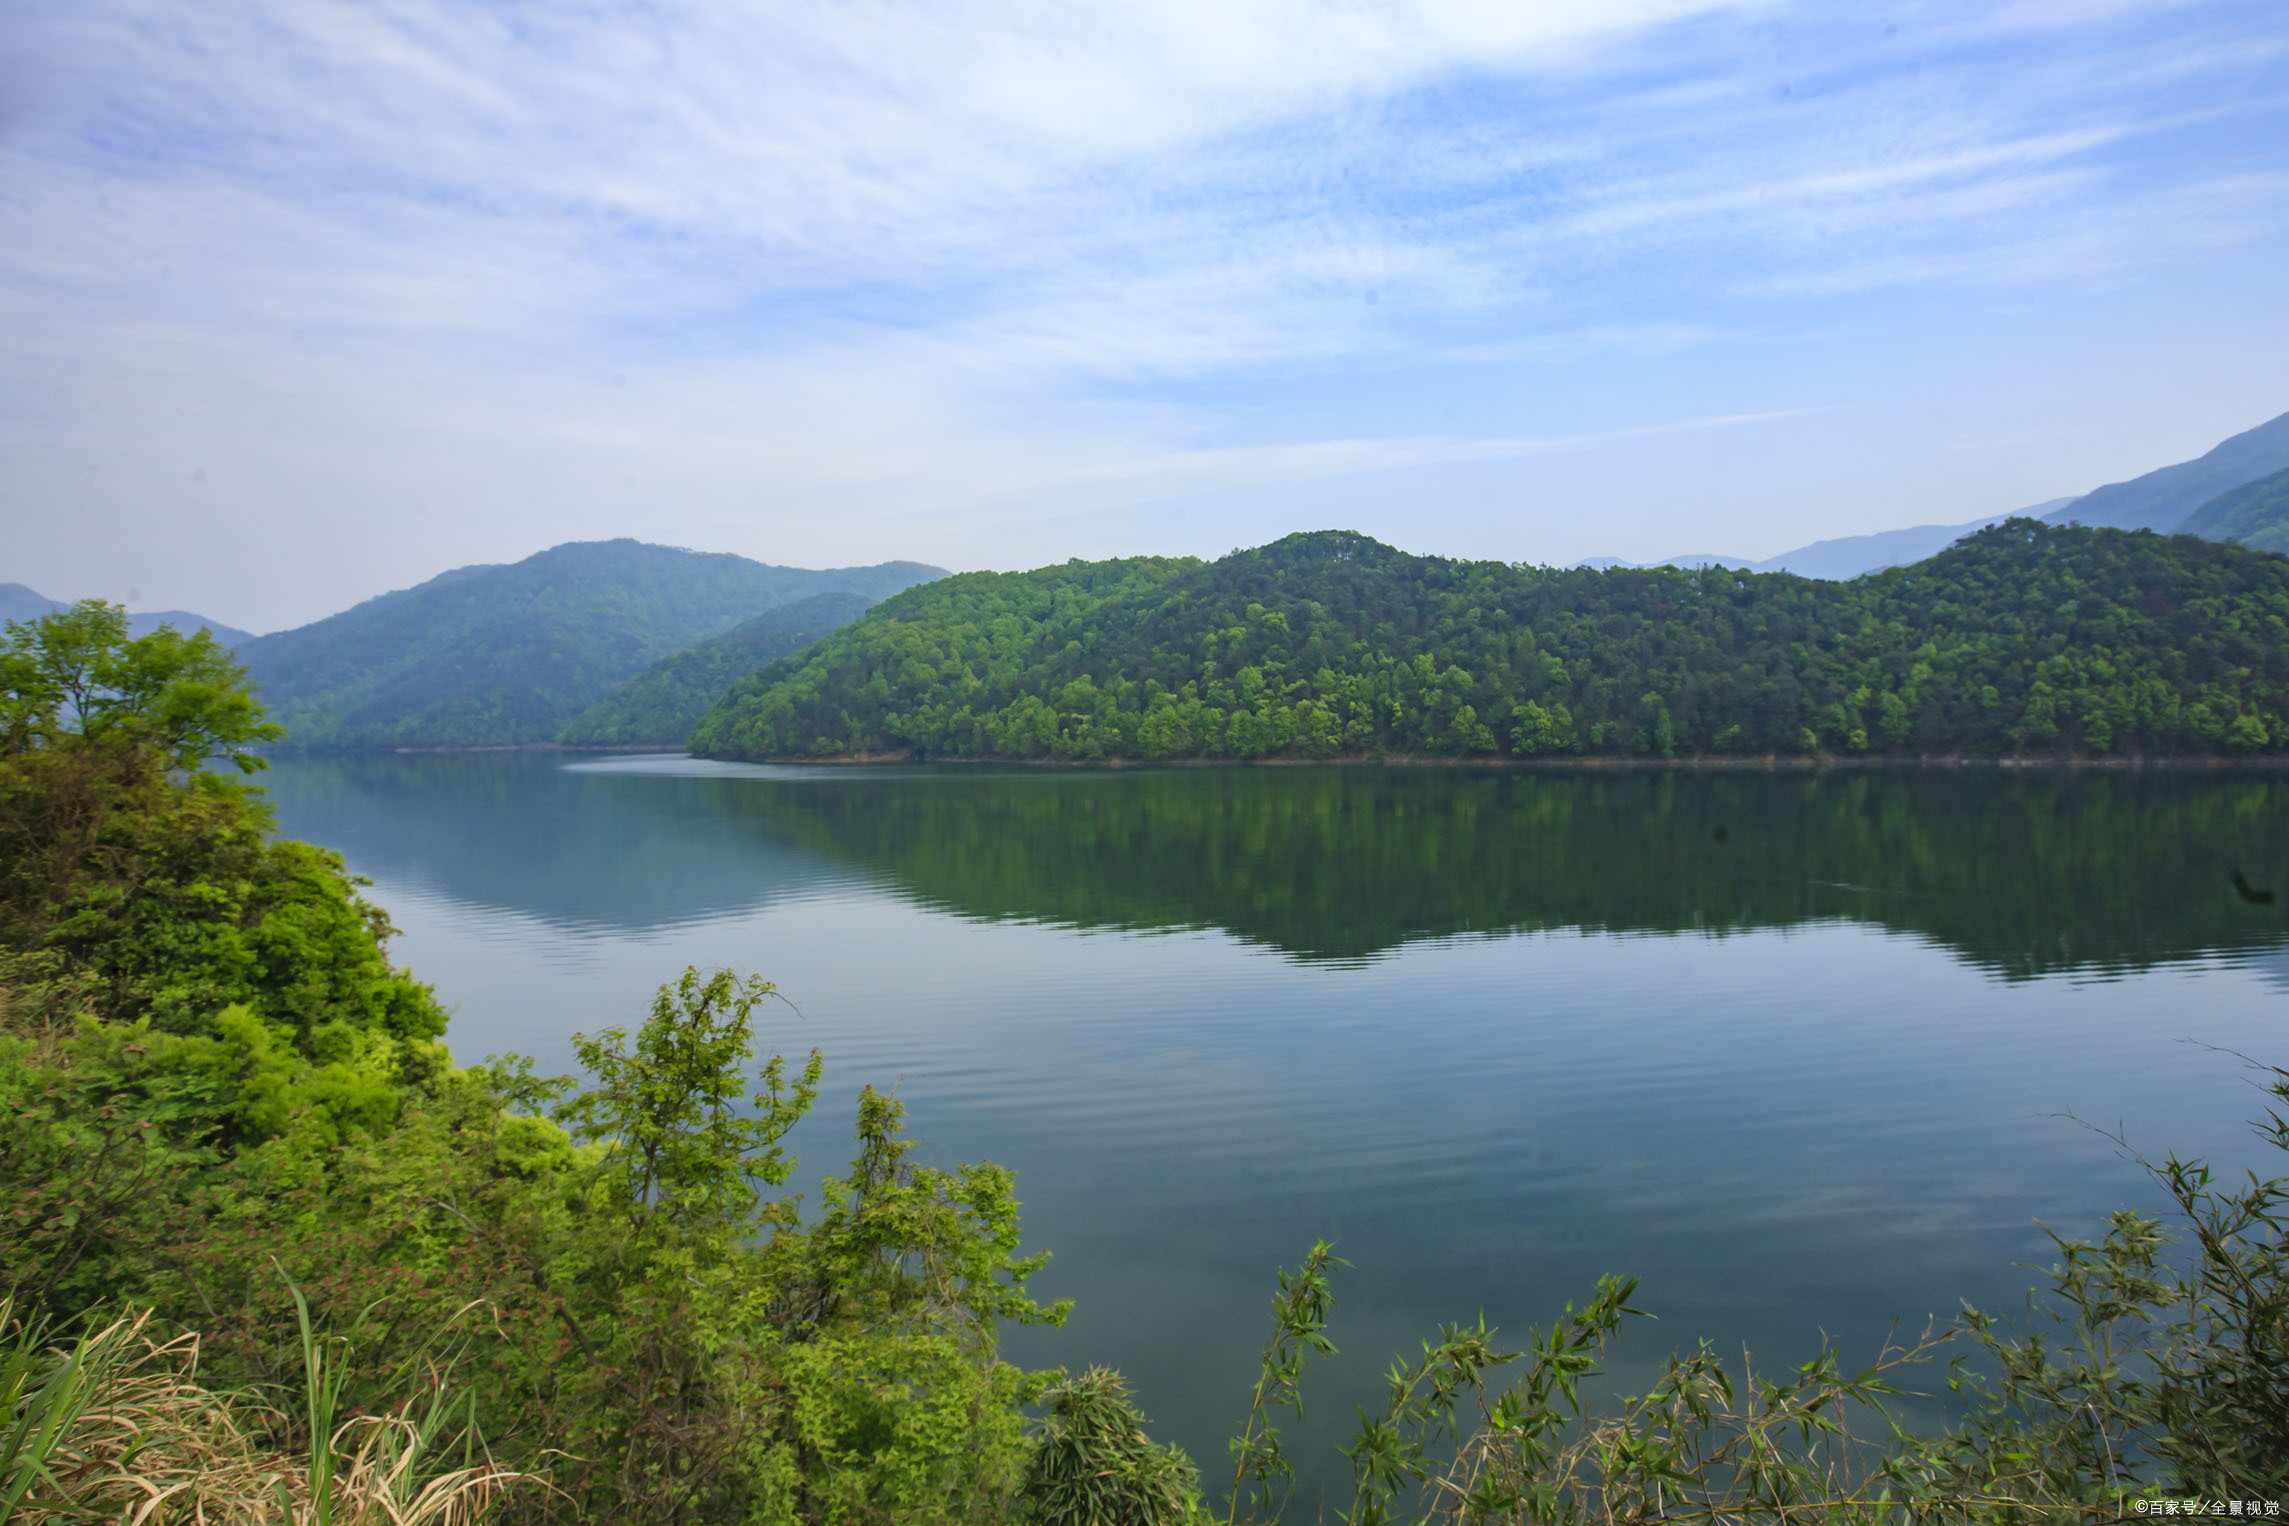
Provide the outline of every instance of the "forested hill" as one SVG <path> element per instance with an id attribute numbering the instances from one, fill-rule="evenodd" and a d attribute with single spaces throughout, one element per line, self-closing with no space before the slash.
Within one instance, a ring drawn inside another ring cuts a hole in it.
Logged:
<path id="1" fill-rule="evenodd" d="M 860 617 L 877 600 L 845 589 L 818 594 L 767 611 L 727 632 L 660 660 L 566 725 L 558 738 L 571 746 L 680 746 L 700 718 L 738 678 L 769 661 L 802 651 L 832 631 Z"/>
<path id="2" fill-rule="evenodd" d="M 767 565 L 741 557 L 617 540 L 560 545 L 514 564 L 460 568 L 299 629 L 253 639 L 234 652 L 258 682 L 269 713 L 287 727 L 287 746 L 311 747 L 502 745 L 551 741 L 559 729 L 651 664 L 774 608 L 824 592 L 843 591 L 871 600 L 941 574 L 940 569 L 905 562 L 819 571 Z"/>
<path id="3" fill-rule="evenodd" d="M 952 577 L 902 593 L 813 647 L 743 678 L 693 731 L 694 752 L 733 758 L 878 755 L 989 758 L 1323 757 L 1340 755 L 2241 754 L 2289 752 L 2289 560 L 2227 543 L 2012 520 L 1976 533 L 1933 559 L 1845 583 L 1713 569 L 1552 569 L 1412 556 L 1348 531 L 1301 534 L 1217 561 L 1142 559 Z"/>

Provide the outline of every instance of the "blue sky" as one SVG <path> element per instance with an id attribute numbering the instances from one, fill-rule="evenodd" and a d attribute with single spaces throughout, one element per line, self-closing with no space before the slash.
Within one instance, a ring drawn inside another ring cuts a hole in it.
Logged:
<path id="1" fill-rule="evenodd" d="M 1707 550 L 1755 558 L 1822 536 L 1974 518 L 2138 474 L 2289 409 L 2289 10 L 2277 0 L 2035 0 L 1705 4 L 1668 0 L 1514 0 L 1511 4 L 644 3 L 435 0 L 14 0 L 0 11 L 0 578 L 276 629 L 455 565 L 620 534 L 810 566 L 908 557 L 967 569 L 1146 551 L 1214 554 L 1306 527 L 1353 526 L 1415 550 L 1553 563 Z"/>

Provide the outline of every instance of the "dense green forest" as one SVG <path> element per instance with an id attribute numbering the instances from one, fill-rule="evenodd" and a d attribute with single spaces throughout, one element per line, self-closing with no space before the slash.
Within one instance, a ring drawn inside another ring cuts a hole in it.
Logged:
<path id="1" fill-rule="evenodd" d="M 0 1200 L 12 1228 L 0 1241 L 0 1508 L 13 1523 L 181 1519 L 313 1522 L 1007 1523 L 1151 1526 L 1278 1519 L 1293 1475 L 1280 1436 L 1329 1340 L 1344 1264 L 1323 1244 L 1276 1278 L 1259 1380 L 1232 1400 L 1233 1447 L 1210 1477 L 1148 1437 L 1117 1373 L 1018 1370 L 997 1355 L 1002 1327 L 1064 1319 L 1031 1299 L 1010 1173 L 916 1161 L 896 1101 L 868 1087 L 856 1099 L 856 1158 L 808 1205 L 790 1193 L 786 1133 L 818 1098 L 819 1058 L 757 1057 L 775 992 L 760 980 L 690 971 L 664 985 L 641 1024 L 577 1039 L 584 1078 L 543 1079 L 514 1057 L 456 1066 L 435 996 L 386 960 L 387 921 L 328 851 L 277 838 L 251 778 L 275 734 L 230 658 L 208 637 L 128 636 L 118 611 L 93 604 L 9 631 L 0 651 Z M 1981 1313 L 1846 1361 L 1832 1349 L 1755 1381 L 1688 1339 L 1635 1396 L 1592 1405 L 1588 1385 L 1635 1310 L 1633 1282 L 1617 1275 L 1514 1343 L 1480 1323 L 1446 1326 L 1394 1364 L 1387 1402 L 1361 1416 L 1348 1449 L 1352 1522 L 1826 1521 L 2119 1519 L 2156 1492 L 2276 1499 L 2289 1489 L 2289 1286 L 2282 1266 L 2288 1181 L 2221 1188 L 2174 1159 L 2154 1169 L 2195 1233 L 2175 1252 L 2161 1223 L 2122 1211 L 2095 1241 L 2061 1239 L 2037 1335 L 2019 1336 Z M 1946 1376 L 1961 1405 L 1946 1429 L 1894 1427 L 1883 1405 L 1954 1348 L 1979 1360 Z"/>
<path id="2" fill-rule="evenodd" d="M 2185 523 L 2184 532 L 2211 539 L 2230 541 L 2262 550 L 2289 553 L 2289 468 L 2237 487 L 2202 505 Z"/>
<path id="3" fill-rule="evenodd" d="M 833 590 L 776 607 L 717 636 L 656 662 L 564 727 L 558 739 L 574 746 L 680 746 L 699 719 L 740 677 L 766 663 L 804 650 L 829 633 L 853 621 L 879 600 L 851 590 Z"/>
<path id="4" fill-rule="evenodd" d="M 2289 750 L 2289 560 L 2211 541 L 2011 521 L 1977 532 L 1938 557 L 1843 584 L 1717 569 L 1563 570 L 1412 556 L 1347 531 L 1301 534 L 1214 562 L 1150 558 L 948 578 L 888 600 L 851 627 L 742 679 L 692 732 L 693 751 L 733 759 L 888 755 L 1030 759 L 1295 758 L 1390 755 L 1507 757 L 2248 755 Z"/>
<path id="5" fill-rule="evenodd" d="M 848 592 L 873 600 L 940 574 L 914 562 L 817 571 L 771 566 L 740 557 L 619 541 L 561 545 L 512 565 L 457 568 L 412 589 L 386 594 L 309 626 L 253 639 L 236 648 L 292 746 L 316 748 L 379 746 L 483 746 L 551 742 L 561 728 L 653 663 L 775 608 L 824 592 Z"/>

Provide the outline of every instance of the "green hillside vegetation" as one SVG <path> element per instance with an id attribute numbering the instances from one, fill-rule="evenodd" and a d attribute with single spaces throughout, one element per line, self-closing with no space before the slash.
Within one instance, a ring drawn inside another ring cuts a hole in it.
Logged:
<path id="1" fill-rule="evenodd" d="M 662 990 L 639 1035 L 613 1028 L 581 1040 L 587 1086 L 536 1079 L 520 1061 L 459 1069 L 439 1042 L 446 1016 L 428 989 L 386 961 L 388 925 L 328 851 L 272 838 L 263 800 L 226 767 L 274 734 L 221 649 L 170 635 L 128 642 L 119 613 L 95 604 L 9 633 L 0 653 L 0 1204 L 0 1290 L 15 1290 L 13 1313 L 65 1330 L 88 1308 L 147 1310 L 158 1333 L 201 1332 L 203 1383 L 257 1398 L 267 1447 L 313 1447 L 296 1298 L 309 1299 L 340 1415 L 413 1414 L 453 1465 L 488 1459 L 544 1481 L 517 1501 L 528 1519 L 663 1522 L 963 1519 L 970 1502 L 1006 1507 L 1026 1461 L 1021 1408 L 1052 1381 L 996 1359 L 998 1325 L 1062 1319 L 1026 1297 L 1009 1174 L 987 1164 L 939 1170 L 911 1160 L 895 1101 L 869 1090 L 858 1098 L 857 1162 L 798 1217 L 780 1139 L 817 1096 L 818 1056 L 754 1063 L 755 1031 L 772 1010 L 764 983 L 690 973 Z M 84 1509 L 21 1515 L 20 1427 L 0 1453 L 0 1519 L 117 1519 Z M 45 1394 L 19 1344 L 5 1380 L 12 1426 Z"/>
<path id="2" fill-rule="evenodd" d="M 1008 1171 L 917 1162 L 894 1099 L 860 1091 L 853 1164 L 803 1204 L 784 1139 L 818 1098 L 820 1059 L 757 1058 L 771 986 L 692 970 L 662 987 L 642 1024 L 577 1039 L 585 1080 L 539 1078 L 516 1057 L 456 1067 L 433 994 L 384 957 L 388 925 L 329 852 L 273 838 L 248 750 L 274 736 L 231 659 L 208 637 L 128 637 L 120 612 L 93 604 L 8 632 L 0 651 L 0 1277 L 1 1509 L 10 1523 L 171 1519 L 331 1521 L 1181 1526 L 1278 1520 L 1294 1476 L 1280 1436 L 1329 1340 L 1342 1263 L 1324 1243 L 1279 1278 L 1259 1381 L 1232 1401 L 1233 1447 L 1211 1477 L 1150 1439 L 1117 1373 L 1023 1372 L 998 1356 L 1005 1324 L 1062 1324 L 1066 1309 L 1035 1304 Z M 2187 1238 L 2125 1210 L 2093 1241 L 2061 1240 L 2032 1338 L 1974 1311 L 1912 1343 L 1735 1375 L 1706 1342 L 1648 1366 L 1639 1395 L 1601 1401 L 1595 1380 L 1634 1309 L 1635 1283 L 1615 1276 L 1515 1345 L 1480 1323 L 1446 1326 L 1394 1365 L 1388 1403 L 1358 1418 L 1347 1520 L 1611 1526 L 1653 1518 L 1768 1523 L 2124 1519 L 2155 1494 L 2268 1499 L 2289 1492 L 2288 1180 L 2215 1188 L 2199 1164 L 2154 1168 Z M 1882 1408 L 1904 1377 L 1960 1395 L 1946 1426 L 1895 1427 Z M 1964 1371 L 1913 1370 L 1954 1347 L 1977 1357 Z"/>
<path id="3" fill-rule="evenodd" d="M 881 756 L 1074 760 L 1363 757 L 2009 756 L 2255 754 L 2289 749 L 2289 560 L 2201 539 L 2045 525 L 2022 519 L 1987 528 L 1930 560 L 1842 584 L 1719 569 L 1555 569 L 1410 556 L 1351 532 L 1304 533 L 1214 562 L 1141 559 L 949 578 L 890 599 L 852 626 L 741 680 L 692 732 L 693 751 L 726 758 Z"/>
<path id="4" fill-rule="evenodd" d="M 870 595 L 837 589 L 801 599 L 765 612 L 725 633 L 656 662 L 568 724 L 558 735 L 568 745 L 607 746 L 681 746 L 702 715 L 741 677 L 763 664 L 804 650 L 829 633 L 855 620 L 878 600 Z"/>
<path id="5" fill-rule="evenodd" d="M 2213 497 L 2246 483 L 2289 468 L 2289 413 L 2225 440 L 2197 459 L 2164 467 L 2125 482 L 2105 485 L 2050 515 L 2048 520 L 2101 527 L 2199 533 L 2187 520 Z"/>
<path id="6" fill-rule="evenodd" d="M 2184 533 L 2241 544 L 2260 550 L 2289 554 L 2289 469 L 2284 469 L 2222 494 L 2197 509 L 2184 523 Z"/>
<path id="7" fill-rule="evenodd" d="M 914 562 L 818 571 L 771 566 L 740 557 L 618 541 L 565 544 L 511 565 L 460 568 L 299 629 L 252 639 L 237 649 L 274 717 L 287 727 L 287 745 L 299 747 L 482 746 L 550 743 L 564 726 L 652 663 L 776 607 L 831 590 L 878 598 L 939 574 Z"/>

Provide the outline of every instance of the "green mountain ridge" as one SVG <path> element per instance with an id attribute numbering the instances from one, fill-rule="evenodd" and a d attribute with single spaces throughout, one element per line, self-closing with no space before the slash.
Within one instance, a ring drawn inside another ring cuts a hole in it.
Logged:
<path id="1" fill-rule="evenodd" d="M 2219 542 L 2014 520 L 1978 532 L 1932 559 L 1844 583 L 1718 569 L 1556 569 L 1411 556 L 1352 532 L 1304 533 L 1214 562 L 1145 558 L 953 577 L 890 598 L 852 626 L 742 679 L 692 732 L 694 753 L 738 759 L 899 755 L 1060 760 L 1376 756 L 2017 755 L 2219 755 L 2289 751 L 2289 560 Z"/>
<path id="2" fill-rule="evenodd" d="M 567 745 L 608 746 L 680 746 L 701 717 L 741 676 L 772 660 L 796 653 L 864 614 L 878 599 L 842 588 L 776 607 L 715 637 L 658 661 L 575 719 L 558 734 Z"/>
<path id="3" fill-rule="evenodd" d="M 2211 539 L 2231 541 L 2260 550 L 2289 553 L 2289 468 L 2239 486 L 2205 503 L 2187 518 L 2182 531 Z"/>
<path id="4" fill-rule="evenodd" d="M 517 563 L 455 568 L 413 588 L 385 594 L 311 625 L 248 641 L 237 649 L 292 747 L 475 746 L 550 743 L 568 723 L 652 663 L 771 609 L 824 592 L 843 591 L 874 599 L 940 574 L 938 569 L 903 562 L 819 571 L 773 566 L 726 553 L 703 553 L 624 540 L 561 544 Z"/>

